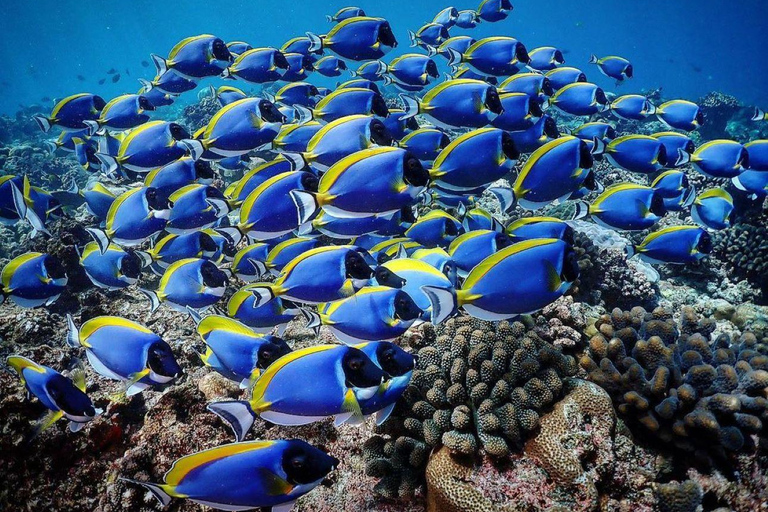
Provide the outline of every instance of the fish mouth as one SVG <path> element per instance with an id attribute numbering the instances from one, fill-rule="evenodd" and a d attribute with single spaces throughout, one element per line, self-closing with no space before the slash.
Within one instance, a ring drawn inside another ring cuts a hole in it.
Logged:
<path id="1" fill-rule="evenodd" d="M 157 219 L 168 220 L 170 217 L 170 209 L 165 209 L 161 210 L 155 210 L 152 212 L 152 216 Z"/>

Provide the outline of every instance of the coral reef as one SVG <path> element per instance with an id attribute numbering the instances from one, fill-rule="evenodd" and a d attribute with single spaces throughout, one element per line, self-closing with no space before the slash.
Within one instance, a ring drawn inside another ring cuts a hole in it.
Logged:
<path id="1" fill-rule="evenodd" d="M 417 368 L 414 372 L 412 383 L 391 417 L 378 431 L 388 437 L 376 436 L 366 443 L 368 463 L 365 470 L 369 475 L 383 477 L 375 489 L 382 496 L 409 496 L 420 482 L 421 465 L 429 448 L 442 444 L 454 452 L 470 456 L 482 451 L 495 458 L 505 457 L 514 449 L 520 447 L 527 435 L 538 427 L 541 412 L 555 401 L 562 393 L 562 379 L 575 374 L 577 366 L 573 357 L 565 355 L 552 344 L 557 338 L 565 345 L 577 344 L 579 340 L 563 343 L 564 334 L 578 335 L 577 331 L 564 331 L 561 319 L 551 325 L 546 316 L 540 315 L 535 318 L 528 317 L 522 322 L 499 322 L 497 326 L 465 316 L 448 320 L 437 332 L 426 325 L 421 337 L 410 341 L 419 349 Z M 569 316 L 567 307 L 561 312 L 565 318 Z"/>
<path id="2" fill-rule="evenodd" d="M 663 307 L 648 313 L 638 306 L 630 311 L 615 310 L 610 314 L 602 315 L 595 326 L 599 332 L 590 341 L 590 349 L 579 362 L 590 379 L 608 391 L 625 421 L 638 430 L 695 456 L 698 460 L 708 463 L 726 461 L 729 454 L 754 448 L 753 435 L 762 443 L 766 440 L 765 422 L 768 418 L 768 345 L 748 331 L 735 341 L 726 333 L 713 338 L 716 322 L 711 318 L 701 318 L 690 308 L 683 308 L 677 323 Z"/>
<path id="3" fill-rule="evenodd" d="M 639 305 L 650 308 L 656 305 L 658 298 L 657 288 L 639 268 L 634 261 L 629 262 L 623 248 L 609 247 L 602 247 L 596 243 L 592 235 L 576 229 L 574 239 L 574 247 L 578 255 L 580 274 L 572 292 L 577 300 L 582 300 L 594 305 L 602 305 L 607 308 L 619 307 L 624 308 Z"/>
<path id="4" fill-rule="evenodd" d="M 698 99 L 696 103 L 700 106 L 705 117 L 705 123 L 698 131 L 701 137 L 705 140 L 709 140 L 721 138 L 726 129 L 728 122 L 738 113 L 742 106 L 738 99 L 730 95 L 720 92 L 714 91 Z"/>
<path id="5" fill-rule="evenodd" d="M 184 107 L 181 113 L 181 117 L 178 122 L 189 128 L 192 133 L 203 126 L 205 126 L 212 117 L 220 108 L 218 101 L 213 96 L 207 95 L 201 98 L 198 102 L 189 104 Z"/>
<path id="6" fill-rule="evenodd" d="M 762 301 L 768 301 L 768 215 L 764 214 L 735 225 L 730 229 L 718 232 L 714 239 L 714 245 L 713 254 L 726 265 L 727 269 L 731 275 L 747 280 L 761 290 Z"/>

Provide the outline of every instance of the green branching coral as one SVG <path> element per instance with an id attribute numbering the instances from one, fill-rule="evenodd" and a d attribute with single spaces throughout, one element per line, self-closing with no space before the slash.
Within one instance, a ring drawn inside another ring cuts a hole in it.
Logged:
<path id="1" fill-rule="evenodd" d="M 669 312 L 659 307 L 650 314 L 640 307 L 628 311 L 615 310 L 609 315 L 603 315 L 595 325 L 599 332 L 591 339 L 588 353 L 579 362 L 589 375 L 589 379 L 606 389 L 612 397 L 618 411 L 628 423 L 706 461 L 724 458 L 728 453 L 737 452 L 752 445 L 752 435 L 764 441 L 768 433 L 768 400 L 768 345 L 748 331 L 735 341 L 727 335 L 712 336 L 716 324 L 709 318 L 700 319 L 691 308 L 683 308 L 679 322 L 675 322 Z"/>
<path id="2" fill-rule="evenodd" d="M 367 474 L 383 478 L 376 487 L 376 492 L 387 497 L 409 497 L 423 478 L 424 455 L 435 446 L 443 445 L 456 453 L 472 456 L 482 450 L 492 457 L 504 457 L 522 444 L 528 432 L 537 428 L 541 412 L 550 406 L 562 395 L 563 379 L 576 373 L 577 363 L 573 357 L 565 355 L 550 342 L 562 338 L 562 322 L 549 322 L 546 317 L 526 318 L 526 322 L 500 322 L 496 325 L 464 316 L 449 320 L 436 332 L 428 325 L 419 343 L 418 364 L 410 386 L 390 419 L 379 428 L 378 434 L 366 443 Z M 414 483 L 414 474 L 420 479 Z"/>

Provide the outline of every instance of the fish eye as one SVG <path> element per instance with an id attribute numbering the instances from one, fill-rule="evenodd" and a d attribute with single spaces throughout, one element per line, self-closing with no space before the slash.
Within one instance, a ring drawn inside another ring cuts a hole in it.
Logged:
<path id="1" fill-rule="evenodd" d="M 348 362 L 348 365 L 350 369 L 354 371 L 358 371 L 363 368 L 364 364 L 364 361 L 358 357 L 351 357 Z"/>
<path id="2" fill-rule="evenodd" d="M 304 190 L 316 192 L 318 190 L 319 182 L 319 178 L 311 173 L 305 173 L 301 176 L 300 180 Z"/>
<path id="3" fill-rule="evenodd" d="M 579 167 L 582 169 L 591 169 L 594 163 L 594 159 L 592 155 L 590 150 L 585 141 L 581 140 L 579 142 Z"/>
<path id="4" fill-rule="evenodd" d="M 554 92 L 553 86 L 548 78 L 544 77 L 542 81 L 541 87 L 541 91 L 544 95 L 549 96 L 551 96 Z"/>
<path id="5" fill-rule="evenodd" d="M 154 106 L 150 103 L 149 99 L 142 95 L 140 95 L 138 100 L 139 106 L 142 109 L 147 111 L 151 111 L 155 110 Z"/>
<path id="6" fill-rule="evenodd" d="M 291 460 L 291 466 L 296 469 L 299 469 L 304 467 L 305 463 L 305 461 L 303 457 L 293 457 Z"/>
<path id="7" fill-rule="evenodd" d="M 742 148 L 741 151 L 740 157 L 738 161 L 738 162 L 742 168 L 748 169 L 750 166 L 750 160 L 748 151 L 744 148 Z"/>
<path id="8" fill-rule="evenodd" d="M 427 64 L 427 68 L 426 69 L 428 74 L 433 77 L 435 78 L 439 76 L 437 65 L 435 61 L 429 60 Z"/>
<path id="9" fill-rule="evenodd" d="M 666 166 L 668 163 L 667 153 L 666 148 L 663 144 L 659 143 L 659 147 L 658 156 L 657 158 L 659 163 L 663 166 Z"/>
<path id="10" fill-rule="evenodd" d="M 388 117 L 390 114 L 389 110 L 383 97 L 379 94 L 372 91 L 374 95 L 372 102 L 372 110 L 374 114 L 380 117 Z"/>
<path id="11" fill-rule="evenodd" d="M 634 65 L 630 64 L 626 67 L 625 71 L 625 75 L 629 78 L 632 78 L 633 76 L 633 66 Z"/>
<path id="12" fill-rule="evenodd" d="M 596 101 L 600 104 L 603 105 L 608 103 L 607 97 L 602 89 L 598 87 L 597 89 L 596 87 L 595 97 Z"/>
<path id="13" fill-rule="evenodd" d="M 306 55 L 305 54 L 302 58 L 302 68 L 305 70 L 309 71 L 313 71 L 314 69 L 312 58 Z"/>
<path id="14" fill-rule="evenodd" d="M 209 234 L 204 232 L 200 232 L 200 246 L 204 252 L 215 252 L 219 249 L 217 245 L 213 239 Z"/>
<path id="15" fill-rule="evenodd" d="M 520 157 L 520 152 L 516 148 L 514 141 L 508 132 L 502 132 L 501 143 L 503 152 L 508 159 L 512 160 L 516 160 Z M 535 102 L 532 102 L 531 105 L 539 105 Z"/>
<path id="16" fill-rule="evenodd" d="M 693 141 L 691 140 L 689 140 L 686 144 L 684 148 L 685 151 L 689 153 L 693 153 L 695 150 L 695 145 Z"/>
<path id="17" fill-rule="evenodd" d="M 557 63 L 561 64 L 565 62 L 565 60 L 563 54 L 561 50 L 556 50 L 554 53 L 554 59 Z"/>
<path id="18" fill-rule="evenodd" d="M 63 278 L 66 274 L 65 269 L 60 260 L 55 257 L 50 255 L 46 255 L 43 264 L 47 274 L 50 278 L 57 279 Z"/>

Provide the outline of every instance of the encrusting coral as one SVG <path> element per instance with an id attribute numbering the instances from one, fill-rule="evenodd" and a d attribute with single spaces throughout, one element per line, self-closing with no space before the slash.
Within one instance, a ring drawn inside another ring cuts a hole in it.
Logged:
<path id="1" fill-rule="evenodd" d="M 746 331 L 737 341 L 724 334 L 713 339 L 715 324 L 713 319 L 699 317 L 691 308 L 682 308 L 680 322 L 675 322 L 668 311 L 658 307 L 651 314 L 638 307 L 628 311 L 616 310 L 601 317 L 595 325 L 599 333 L 592 337 L 588 353 L 582 357 L 580 364 L 588 373 L 589 379 L 604 388 L 611 396 L 619 412 L 628 424 L 692 454 L 702 461 L 724 460 L 728 453 L 738 452 L 753 445 L 753 434 L 762 442 L 766 441 L 768 414 L 768 345 L 757 339 L 753 333 Z"/>
<path id="2" fill-rule="evenodd" d="M 542 411 L 550 406 L 562 395 L 563 379 L 577 372 L 576 360 L 553 345 L 556 338 L 561 340 L 565 331 L 561 321 L 550 323 L 547 317 L 541 315 L 512 323 L 502 321 L 496 325 L 464 316 L 451 319 L 436 332 L 426 325 L 421 337 L 411 342 L 418 347 L 418 362 L 412 381 L 390 419 L 379 428 L 379 433 L 388 437 L 375 436 L 366 443 L 367 475 L 382 477 L 375 492 L 388 497 L 408 497 L 421 483 L 426 456 L 431 448 L 441 444 L 455 453 L 472 456 L 481 449 L 491 457 L 503 458 L 523 443 L 528 433 L 537 428 Z"/>

